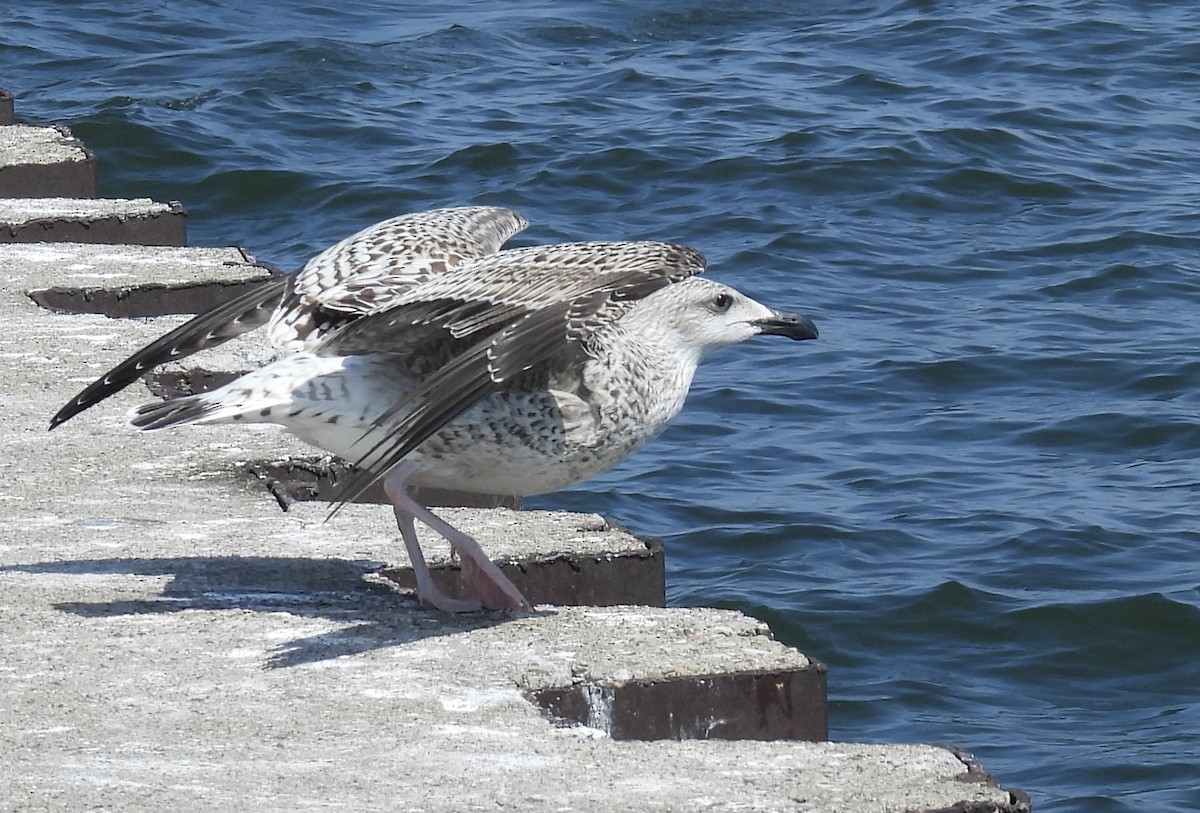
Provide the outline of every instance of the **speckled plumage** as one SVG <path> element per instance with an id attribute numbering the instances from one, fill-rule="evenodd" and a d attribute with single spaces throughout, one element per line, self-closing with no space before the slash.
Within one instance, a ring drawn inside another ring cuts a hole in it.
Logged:
<path id="1" fill-rule="evenodd" d="M 464 263 L 393 295 L 387 304 L 325 334 L 307 350 L 283 358 L 212 393 L 139 408 L 132 422 L 142 428 L 159 428 L 184 422 L 255 421 L 278 423 L 316 445 L 347 458 L 372 473 L 354 485 L 361 488 L 407 456 L 418 466 L 409 483 L 495 493 L 529 494 L 558 489 L 607 469 L 662 430 L 682 405 L 699 353 L 669 333 L 665 315 L 641 319 L 647 334 L 631 333 L 622 320 L 639 308 L 664 311 L 690 300 L 704 301 L 730 289 L 701 279 L 684 288 L 673 286 L 704 269 L 703 257 L 688 248 L 651 242 L 569 244 L 504 251 Z"/>
<path id="2" fill-rule="evenodd" d="M 327 332 L 369 312 L 382 309 L 399 294 L 465 261 L 497 252 L 505 241 L 528 226 L 528 220 L 511 210 L 498 207 L 455 207 L 399 216 L 368 227 L 316 255 L 296 274 L 270 321 L 267 333 L 272 344 L 281 349 L 308 349 L 316 346 Z"/>

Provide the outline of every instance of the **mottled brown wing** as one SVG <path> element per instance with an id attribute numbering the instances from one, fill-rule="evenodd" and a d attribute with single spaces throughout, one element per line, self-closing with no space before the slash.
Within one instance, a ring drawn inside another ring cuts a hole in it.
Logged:
<path id="1" fill-rule="evenodd" d="M 344 240 L 315 256 L 299 271 L 283 306 L 270 323 L 270 339 L 276 346 L 290 349 L 313 348 L 326 333 L 364 314 L 390 305 L 399 295 L 462 263 L 497 252 L 507 239 L 527 227 L 528 221 L 522 215 L 504 208 L 479 206 L 450 208 L 408 214 L 378 223 Z"/>

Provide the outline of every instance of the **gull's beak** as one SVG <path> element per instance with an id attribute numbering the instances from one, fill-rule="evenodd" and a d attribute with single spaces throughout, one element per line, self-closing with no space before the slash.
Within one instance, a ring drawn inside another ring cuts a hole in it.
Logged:
<path id="1" fill-rule="evenodd" d="M 797 340 L 814 339 L 818 338 L 818 330 L 811 320 L 802 315 L 779 311 L 772 311 L 771 316 L 751 322 L 759 329 L 760 334 L 781 335 Z"/>

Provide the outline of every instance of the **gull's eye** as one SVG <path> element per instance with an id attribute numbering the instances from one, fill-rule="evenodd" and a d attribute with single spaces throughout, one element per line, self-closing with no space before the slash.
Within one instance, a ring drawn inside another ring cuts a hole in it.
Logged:
<path id="1" fill-rule="evenodd" d="M 713 300 L 713 307 L 715 311 L 720 312 L 726 311 L 733 305 L 733 297 L 727 293 L 719 293 Z"/>

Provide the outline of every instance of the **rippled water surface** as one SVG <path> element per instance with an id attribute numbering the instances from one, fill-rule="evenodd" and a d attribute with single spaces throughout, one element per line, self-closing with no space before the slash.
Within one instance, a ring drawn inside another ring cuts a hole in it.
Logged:
<path id="1" fill-rule="evenodd" d="M 1197 516 L 1200 385 L 1200 5 L 1184 2 L 648 2 L 453 3 L 433 6 L 364 2 L 339 10 L 276 0 L 173 3 L 30 1 L 5 11 L 0 30 L 0 84 L 15 92 L 25 120 L 66 122 L 100 157 L 103 194 L 182 200 L 194 245 L 245 245 L 260 258 L 289 268 L 367 223 L 402 212 L 464 202 L 510 205 L 535 222 L 519 243 L 644 237 L 684 241 L 707 253 L 711 274 L 777 306 L 810 313 L 823 331 L 819 343 L 764 341 L 725 351 L 702 369 L 686 413 L 658 443 L 607 476 L 536 504 L 599 511 L 668 542 L 671 602 L 739 607 L 769 621 L 781 638 L 829 664 L 833 737 L 844 740 L 951 742 L 970 750 L 1008 786 L 1028 790 L 1043 811 L 1200 810 L 1200 523 Z"/>

